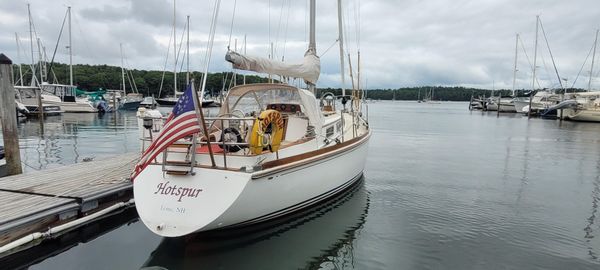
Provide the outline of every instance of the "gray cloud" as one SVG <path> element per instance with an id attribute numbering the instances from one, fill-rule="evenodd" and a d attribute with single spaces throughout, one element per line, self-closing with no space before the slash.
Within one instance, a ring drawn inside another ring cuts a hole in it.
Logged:
<path id="1" fill-rule="evenodd" d="M 556 1 L 538 0 L 534 1 L 500 0 L 469 1 L 465 0 L 449 1 L 440 0 L 345 1 L 347 51 L 352 54 L 354 68 L 356 68 L 357 35 L 356 20 L 360 17 L 360 45 L 363 76 L 370 87 L 383 88 L 425 85 L 459 85 L 481 87 L 512 88 L 515 34 L 521 33 L 529 58 L 533 58 L 533 44 L 535 32 L 535 15 L 540 15 L 561 77 L 573 82 L 592 45 L 595 29 L 599 27 L 594 0 Z M 105 64 L 118 65 L 120 61 L 119 43 L 123 43 L 124 53 L 130 66 L 141 69 L 162 69 L 171 32 L 173 11 L 171 0 L 131 1 L 108 0 L 51 2 L 39 0 L 32 0 L 31 5 L 36 29 L 49 54 L 54 49 L 67 4 L 73 6 L 73 46 L 75 63 Z M 259 0 L 238 0 L 231 41 L 238 40 L 238 48 L 242 47 L 243 36 L 247 36 L 249 54 L 266 56 L 269 52 L 269 39 L 274 43 L 277 59 L 282 58 L 285 45 L 285 61 L 300 61 L 306 48 L 307 28 L 307 1 Z M 320 87 L 339 86 L 339 64 L 337 44 L 325 52 L 337 39 L 337 20 L 336 1 L 318 1 L 317 40 L 318 53 L 322 56 L 322 72 Z M 191 15 L 191 67 L 201 71 L 213 1 L 177 0 L 177 40 L 181 37 L 186 15 Z M 20 50 L 29 52 L 26 0 L 3 1 L 0 7 L 0 43 L 5 53 L 15 60 L 17 53 L 13 32 L 18 33 L 25 48 Z M 232 70 L 223 58 L 228 44 L 234 0 L 222 1 L 211 67 L 212 71 Z M 557 86 L 557 81 L 545 42 L 540 34 L 538 53 L 538 73 L 542 87 Z M 525 57 L 523 50 L 519 48 L 517 88 L 531 88 L 531 68 Z M 62 37 L 56 59 L 62 62 L 68 62 L 66 36 Z M 590 59 L 575 86 L 584 87 L 588 84 Z M 28 55 L 21 55 L 22 61 L 30 61 Z M 168 69 L 172 69 L 172 47 Z M 354 11 L 360 3 L 360 14 Z M 598 77 L 594 84 L 600 88 Z"/>

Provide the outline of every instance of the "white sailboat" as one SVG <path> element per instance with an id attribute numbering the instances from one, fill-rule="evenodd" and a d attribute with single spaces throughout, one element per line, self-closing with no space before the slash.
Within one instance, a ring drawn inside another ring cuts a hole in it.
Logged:
<path id="1" fill-rule="evenodd" d="M 567 108 L 563 109 L 563 117 L 566 119 L 576 121 L 600 122 L 600 91 L 591 91 L 596 51 L 598 39 L 599 30 L 597 30 L 593 47 L 593 51 L 590 72 L 590 77 L 588 83 L 588 92 L 569 94 L 572 96 L 572 100 L 576 100 L 576 106 L 570 106 Z"/>
<path id="2" fill-rule="evenodd" d="M 320 202 L 352 186 L 359 180 L 363 172 L 371 132 L 367 121 L 360 112 L 360 99 L 354 100 L 351 111 L 335 110 L 335 102 L 328 102 L 321 109 L 312 91 L 285 84 L 250 84 L 233 87 L 224 101 L 219 116 L 205 118 L 198 105 L 198 97 L 194 97 L 195 112 L 187 112 L 172 119 L 179 119 L 183 115 L 187 117 L 181 129 L 173 130 L 174 120 L 169 121 L 143 156 L 134 177 L 134 192 L 136 207 L 142 221 L 151 231 L 162 236 L 180 236 L 200 231 L 246 226 L 279 217 Z M 320 74 L 320 61 L 316 53 L 315 30 L 315 0 L 310 0 L 310 42 L 302 64 L 288 65 L 272 60 L 228 52 L 227 58 L 236 68 L 303 79 L 313 88 Z M 192 130 L 191 138 L 183 138 L 186 130 Z M 206 61 L 205 75 L 210 61 Z M 182 138 L 171 144 L 172 139 Z M 186 92 L 197 93 L 190 88 Z"/>
<path id="3" fill-rule="evenodd" d="M 70 85 L 48 83 L 44 81 L 43 71 L 41 64 L 43 59 L 42 54 L 42 49 L 38 38 L 38 47 L 40 58 L 40 66 L 39 70 L 41 83 L 37 81 L 36 73 L 32 74 L 32 78 L 31 87 L 16 87 L 16 91 L 25 91 L 33 88 L 35 92 L 39 88 L 42 94 L 41 98 L 43 107 L 50 106 L 52 112 L 56 111 L 73 112 L 89 112 L 93 113 L 98 111 L 90 101 L 86 98 L 78 98 L 76 92 L 76 86 L 73 85 L 72 48 L 71 35 L 71 7 L 67 7 L 67 11 L 69 40 L 69 67 Z M 21 102 L 28 107 L 34 106 L 38 106 L 37 99 L 29 94 L 25 94 L 21 93 L 22 97 Z M 33 52 L 33 37 L 31 34 L 31 44 L 32 66 L 35 67 Z M 29 11 L 30 34 L 34 32 L 31 29 L 32 19 Z M 44 107 L 44 114 L 47 111 Z M 55 109 L 58 105 L 59 109 Z"/>

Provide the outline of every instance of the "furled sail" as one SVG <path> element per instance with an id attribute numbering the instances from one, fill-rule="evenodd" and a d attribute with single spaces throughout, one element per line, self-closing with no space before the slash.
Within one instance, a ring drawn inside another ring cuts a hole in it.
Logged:
<path id="1" fill-rule="evenodd" d="M 289 64 L 274 60 L 264 58 L 245 55 L 242 55 L 236 52 L 230 51 L 226 54 L 226 60 L 232 63 L 234 68 L 239 69 L 253 71 L 257 72 L 283 76 L 287 77 L 302 78 L 307 82 L 315 85 L 320 75 L 320 61 L 319 57 L 309 51 L 305 55 L 302 63 L 298 64 Z"/>

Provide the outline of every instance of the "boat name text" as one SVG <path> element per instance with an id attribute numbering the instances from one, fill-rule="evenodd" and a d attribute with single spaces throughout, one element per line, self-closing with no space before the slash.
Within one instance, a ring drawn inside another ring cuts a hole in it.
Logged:
<path id="1" fill-rule="evenodd" d="M 179 197 L 177 202 L 181 202 L 182 198 L 188 196 L 186 197 L 197 198 L 199 194 L 199 193 L 203 191 L 202 189 L 191 188 L 183 187 L 179 187 L 176 185 L 169 185 L 170 181 L 168 181 L 164 183 L 159 183 L 157 186 L 157 190 L 153 193 L 156 194 L 167 195 Z"/>

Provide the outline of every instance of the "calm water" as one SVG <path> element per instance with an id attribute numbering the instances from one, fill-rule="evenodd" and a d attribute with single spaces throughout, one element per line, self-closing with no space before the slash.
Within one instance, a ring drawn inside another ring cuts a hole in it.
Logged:
<path id="1" fill-rule="evenodd" d="M 597 218 L 600 199 L 600 124 L 564 122 L 528 118 L 515 115 L 502 115 L 497 118 L 495 113 L 469 112 L 465 103 L 423 104 L 404 102 L 378 102 L 370 104 L 369 111 L 373 134 L 363 184 L 334 201 L 306 212 L 303 216 L 249 231 L 203 234 L 185 238 L 160 238 L 151 233 L 136 219 L 135 210 L 130 210 L 10 258 L 10 267 L 33 265 L 29 269 L 355 269 L 600 269 L 600 222 Z M 86 157 L 98 157 L 138 150 L 134 113 L 102 117 L 78 115 L 60 118 L 47 125 L 44 139 L 38 138 L 39 126 L 34 122 L 21 124 L 25 159 L 31 170 L 82 161 Z"/>

